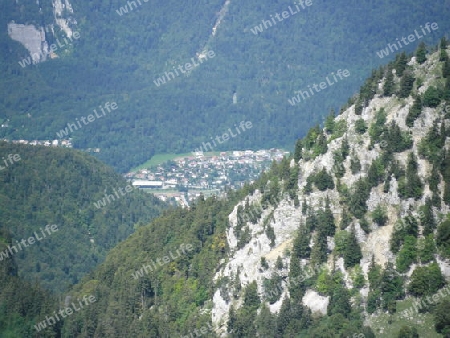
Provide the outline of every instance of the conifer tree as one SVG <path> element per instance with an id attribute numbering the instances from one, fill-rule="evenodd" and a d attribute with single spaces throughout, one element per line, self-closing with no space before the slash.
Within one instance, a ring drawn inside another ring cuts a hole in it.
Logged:
<path id="1" fill-rule="evenodd" d="M 423 64 L 426 60 L 426 46 L 424 42 L 421 42 L 418 47 L 416 53 L 416 59 L 419 64 Z"/>
<path id="2" fill-rule="evenodd" d="M 400 86 L 399 97 L 401 98 L 405 98 L 409 96 L 413 88 L 414 83 L 415 79 L 412 72 L 407 70 L 408 71 L 405 71 L 400 81 Z"/>
<path id="3" fill-rule="evenodd" d="M 385 80 L 385 82 L 383 86 L 383 96 L 391 96 L 394 92 L 394 86 L 395 88 L 394 79 L 394 75 L 393 75 L 391 66 L 388 66 L 387 70 L 387 74 Z"/>
<path id="4" fill-rule="evenodd" d="M 398 55 L 396 59 L 395 66 L 396 74 L 399 78 L 403 76 L 403 73 L 406 68 L 407 64 L 407 57 L 405 52 L 402 52 L 402 53 Z"/>
<path id="5" fill-rule="evenodd" d="M 345 249 L 344 254 L 344 264 L 346 269 L 347 269 L 354 266 L 359 263 L 361 258 L 362 258 L 362 254 L 361 249 L 357 240 L 354 227 L 352 227 L 350 234 L 348 238 L 348 243 Z"/>
<path id="6" fill-rule="evenodd" d="M 294 158 L 295 163 L 299 163 L 298 162 L 302 157 L 302 142 L 299 138 L 296 143 L 295 145 Z"/>

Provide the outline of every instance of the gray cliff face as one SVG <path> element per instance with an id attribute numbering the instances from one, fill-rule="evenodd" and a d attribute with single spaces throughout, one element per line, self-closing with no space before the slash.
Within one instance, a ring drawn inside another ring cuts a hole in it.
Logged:
<path id="1" fill-rule="evenodd" d="M 214 281 L 222 285 L 215 292 L 211 311 L 212 321 L 218 334 L 224 336 L 230 307 L 239 308 L 243 301 L 242 292 L 234 292 L 236 280 L 240 281 L 242 291 L 251 282 L 256 281 L 261 299 L 264 300 L 264 291 L 263 281 L 275 272 L 283 278 L 279 300 L 271 305 L 267 303 L 272 313 L 279 312 L 284 297 L 289 297 L 288 284 L 288 274 L 290 263 L 290 249 L 300 224 L 305 218 L 301 211 L 302 206 L 295 207 L 293 201 L 285 194 L 278 199 L 276 205 L 270 205 L 264 211 L 260 207 L 262 194 L 257 190 L 252 196 L 248 196 L 248 205 L 255 210 L 262 210 L 262 215 L 257 223 L 244 222 L 251 235 L 250 241 L 239 249 L 236 234 L 238 205 L 244 207 L 246 200 L 241 201 L 229 216 L 230 227 L 227 232 L 227 239 L 230 250 L 229 258 L 221 264 L 221 269 L 216 273 Z M 351 106 L 336 118 L 336 121 L 345 121 L 348 129 L 344 136 L 328 141 L 328 149 L 326 153 L 308 161 L 302 159 L 297 163 L 291 162 L 291 167 L 297 165 L 299 169 L 299 201 L 306 197 L 309 208 L 315 210 L 323 206 L 323 201 L 329 197 L 336 224 L 340 222 L 344 211 L 339 202 L 340 198 L 337 189 L 322 191 L 315 190 L 305 197 L 302 192 L 308 177 L 324 168 L 329 172 L 333 172 L 333 152 L 340 148 L 345 137 L 349 141 L 350 151 L 358 157 L 362 168 L 360 173 L 353 175 L 350 169 L 350 156 L 343 162 L 346 172 L 340 181 L 349 188 L 361 177 L 367 177 L 367 171 L 371 164 L 381 153 L 380 143 L 369 150 L 370 137 L 367 132 L 361 135 L 355 131 L 356 121 L 363 119 L 368 127 L 374 122 L 375 112 L 383 108 L 387 113 L 387 125 L 394 120 L 402 130 L 407 130 L 405 120 L 414 98 L 400 99 L 394 96 L 384 97 L 376 95 L 364 109 L 361 115 L 355 115 L 355 105 Z M 388 262 L 395 262 L 395 256 L 390 250 L 390 243 L 395 223 L 411 211 L 419 219 L 419 209 L 432 194 L 427 185 L 420 200 L 408 199 L 401 199 L 398 194 L 398 184 L 395 177 L 391 177 L 389 192 L 384 192 L 382 184 L 372 189 L 367 204 L 369 214 L 380 205 L 386 208 L 389 220 L 385 226 L 378 226 L 375 222 L 370 224 L 371 232 L 367 235 L 361 228 L 358 220 L 354 220 L 344 231 L 349 231 L 353 225 L 363 254 L 360 265 L 366 278 L 370 263 L 373 255 L 377 264 L 383 265 Z M 434 108 L 426 107 L 410 129 L 414 144 L 411 149 L 395 154 L 395 159 L 405 166 L 407 162 L 408 156 L 412 151 L 418 160 L 418 174 L 423 180 L 430 175 L 432 169 L 429 163 L 418 155 L 418 145 L 432 127 L 435 120 L 441 117 L 442 107 Z M 437 52 L 422 65 L 418 65 L 413 57 L 410 63 L 415 69 L 415 77 L 427 78 L 419 90 L 422 94 L 429 86 L 436 86 L 435 79 L 425 76 L 440 71 Z M 321 296 L 314 289 L 308 289 L 303 299 L 303 304 L 309 307 L 313 312 L 326 313 L 329 299 Z M 342 271 L 348 288 L 352 288 L 352 281 L 341 257 L 335 260 L 330 253 L 327 264 L 328 270 L 334 269 Z M 450 263 L 438 258 L 437 260 L 445 277 L 450 277 Z M 265 230 L 268 223 L 273 228 L 275 235 L 275 245 L 271 246 Z M 439 220 L 439 212 L 446 215 L 450 210 L 444 203 L 435 215 Z M 284 267 L 281 271 L 274 266 L 278 256 L 282 259 Z M 328 247 L 333 250 L 334 238 L 328 237 Z M 265 259 L 269 267 L 265 270 L 261 266 L 261 258 Z M 363 288 L 360 293 L 363 298 L 367 298 L 367 288 Z M 409 277 L 417 265 L 413 264 L 407 274 Z M 309 260 L 303 260 L 302 265 L 308 266 Z M 378 85 L 382 88 L 384 79 Z"/>
<path id="2" fill-rule="evenodd" d="M 48 37 L 49 33 L 55 38 L 62 36 L 66 37 L 70 39 L 73 35 L 73 28 L 77 22 L 72 16 L 73 10 L 69 0 L 53 0 L 52 6 L 53 6 L 54 21 L 45 24 L 45 26 L 38 26 L 26 23 L 17 23 L 13 21 L 9 22 L 7 27 L 10 38 L 22 44 L 28 51 L 30 55 L 29 61 L 34 64 L 48 60 L 50 58 L 58 57 L 58 50 L 52 52 L 49 48 Z"/>

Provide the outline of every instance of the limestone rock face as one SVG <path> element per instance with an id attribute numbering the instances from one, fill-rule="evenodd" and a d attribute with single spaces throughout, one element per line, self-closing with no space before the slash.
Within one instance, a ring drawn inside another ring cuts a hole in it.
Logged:
<path id="1" fill-rule="evenodd" d="M 48 44 L 45 39 L 45 33 L 43 27 L 37 28 L 33 25 L 28 25 L 12 23 L 8 23 L 8 33 L 11 38 L 12 39 L 21 43 L 29 52 L 32 59 L 33 64 L 41 62 L 46 61 L 48 52 Z"/>
<path id="2" fill-rule="evenodd" d="M 68 0 L 53 0 L 52 4 L 53 8 L 54 20 L 53 22 L 47 22 L 42 26 L 29 23 L 17 23 L 14 21 L 9 22 L 7 27 L 9 37 L 14 40 L 20 43 L 28 50 L 30 57 L 24 65 L 30 64 L 34 64 L 46 61 L 51 57 L 56 57 L 57 53 L 50 53 L 48 40 L 49 34 L 53 36 L 54 40 L 62 37 L 71 39 L 73 35 L 73 28 L 77 23 L 74 17 L 72 16 L 73 12 L 72 6 Z"/>
<path id="3" fill-rule="evenodd" d="M 383 108 L 386 113 L 386 127 L 394 121 L 402 131 L 408 131 L 413 141 L 413 148 L 393 154 L 395 159 L 405 168 L 410 152 L 416 156 L 418 165 L 417 171 L 424 184 L 423 196 L 419 200 L 399 198 L 398 183 L 393 175 L 389 179 L 389 190 L 385 191 L 383 183 L 371 189 L 369 197 L 366 202 L 367 211 L 365 218 L 369 224 L 370 232 L 366 233 L 361 227 L 361 220 L 353 219 L 350 225 L 340 231 L 349 231 L 353 228 L 363 256 L 359 264 L 366 278 L 373 257 L 376 263 L 382 266 L 389 262 L 395 265 L 396 257 L 390 250 L 390 242 L 395 226 L 410 213 L 421 223 L 421 208 L 432 195 L 426 180 L 430 175 L 432 169 L 430 163 L 419 155 L 418 148 L 421 141 L 429 132 L 436 120 L 442 120 L 442 107 L 432 108 L 425 107 L 410 129 L 404 121 L 414 100 L 411 96 L 404 99 L 375 95 L 359 115 L 355 115 L 355 107 L 352 105 L 335 118 L 335 122 L 344 121 L 347 127 L 343 136 L 332 139 L 331 135 L 327 136 L 327 152 L 312 159 L 300 159 L 298 163 L 291 162 L 291 167 L 298 165 L 298 198 L 300 206 L 295 207 L 292 199 L 286 194 L 280 194 L 275 203 L 264 208 L 260 207 L 262 194 L 257 190 L 238 204 L 229 216 L 229 226 L 227 237 L 230 253 L 215 275 L 215 281 L 228 280 L 226 287 L 216 291 L 214 295 L 211 314 L 218 335 L 225 335 L 230 305 L 237 309 L 243 304 L 242 290 L 249 284 L 256 280 L 261 301 L 266 301 L 267 290 L 264 290 L 264 281 L 277 273 L 283 280 L 277 292 L 280 297 L 274 304 L 267 304 L 272 314 L 280 311 L 282 300 L 289 296 L 289 278 L 290 256 L 293 240 L 298 233 L 299 225 L 304 224 L 305 218 L 301 211 L 303 200 L 307 202 L 308 210 L 316 211 L 323 208 L 325 199 L 329 199 L 336 226 L 341 222 L 345 210 L 341 201 L 341 195 L 336 189 L 321 191 L 315 188 L 307 196 L 303 192 L 308 177 L 324 169 L 333 176 L 335 168 L 333 153 L 341 148 L 345 138 L 348 142 L 351 155 L 346 158 L 342 164 L 346 172 L 339 182 L 351 191 L 354 184 L 361 178 L 367 177 L 370 166 L 382 153 L 382 148 L 388 145 L 381 142 L 372 146 L 368 130 L 361 134 L 356 131 L 356 121 L 363 119 L 367 127 L 374 123 L 376 112 Z M 244 246 L 238 247 L 239 240 L 236 235 L 237 217 L 237 207 L 245 207 L 260 211 L 261 216 L 256 223 L 244 222 L 243 226 L 250 234 L 250 238 Z M 353 288 L 352 270 L 346 270 L 343 257 L 334 257 L 333 252 L 335 245 L 334 238 L 327 237 L 328 254 L 327 270 L 341 271 L 347 288 Z M 426 78 L 420 90 L 423 94 L 429 86 L 436 85 L 426 74 L 440 73 L 437 52 L 422 65 L 417 65 L 413 59 L 410 64 L 414 65 L 414 77 Z M 301 301 L 314 312 L 326 314 L 329 299 L 320 295 L 314 287 L 307 290 Z M 371 214 L 379 205 L 386 209 L 388 220 L 384 226 L 380 226 L 372 221 Z M 351 156 L 357 157 L 361 164 L 361 171 L 353 175 L 350 169 Z M 444 276 L 450 278 L 450 263 L 436 257 Z M 438 223 L 440 216 L 450 212 L 449 207 L 442 202 L 441 208 L 434 210 L 435 218 Z M 274 244 L 266 235 L 268 225 L 272 227 L 275 235 Z M 418 264 L 412 264 L 404 276 L 409 277 Z M 368 291 L 367 286 L 359 290 L 362 297 L 367 299 Z M 279 256 L 284 267 L 280 270 L 274 265 Z M 303 259 L 300 263 L 305 267 L 309 265 L 309 260 Z M 236 282 L 240 283 L 240 291 L 236 291 Z M 383 87 L 383 79 L 379 83 L 379 88 Z M 441 181 L 439 191 L 444 191 Z M 449 150 L 449 141 L 445 146 Z M 266 262 L 263 268 L 262 259 Z"/>

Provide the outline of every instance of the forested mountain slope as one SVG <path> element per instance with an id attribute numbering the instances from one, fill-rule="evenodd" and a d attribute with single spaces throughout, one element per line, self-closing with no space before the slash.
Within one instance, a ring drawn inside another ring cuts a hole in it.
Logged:
<path id="1" fill-rule="evenodd" d="M 38 285 L 25 281 L 17 275 L 17 266 L 15 263 L 15 258 L 0 263 L 0 335 L 2 338 L 33 337 L 36 335 L 36 331 L 32 325 L 40 319 L 42 314 L 52 313 L 56 307 L 58 303 L 56 299 L 49 291 L 42 290 Z M 5 229 L 0 229 L 0 250 L 6 250 L 7 246 L 13 244 L 11 237 Z M 52 333 L 49 332 L 48 338 L 54 336 L 61 328 L 55 327 Z"/>
<path id="2" fill-rule="evenodd" d="M 189 152 L 243 120 L 252 121 L 254 128 L 218 146 L 217 150 L 249 148 L 289 147 L 332 108 L 337 106 L 354 93 L 373 68 L 393 57 L 393 52 L 381 59 L 376 53 L 417 29 L 422 37 L 402 48 L 409 53 L 417 47 L 419 40 L 434 43 L 450 31 L 450 6 L 448 0 L 432 2 L 424 11 L 423 1 L 399 0 L 376 1 L 366 0 L 308 1 L 310 5 L 296 6 L 289 0 L 266 0 L 255 3 L 218 0 L 174 1 L 127 1 L 115 0 L 99 1 L 24 0 L 19 2 L 3 1 L 0 8 L 0 49 L 0 68 L 3 75 L 0 81 L 0 123 L 9 125 L 0 129 L 0 136 L 15 139 L 55 139 L 59 131 L 109 102 L 115 102 L 119 109 L 70 133 L 77 148 L 101 148 L 99 158 L 123 172 L 145 161 L 156 153 Z M 22 44 L 8 36 L 10 28 L 21 24 L 33 25 L 39 40 L 44 33 L 46 42 L 37 41 L 44 55 L 55 44 L 54 54 L 46 54 L 46 61 L 23 67 L 18 63 L 31 56 Z M 351 76 L 293 107 L 288 102 L 297 92 L 323 80 L 340 69 L 347 69 Z M 200 52 L 210 50 L 216 54 L 186 74 L 177 68 L 197 59 Z M 294 13 L 282 21 L 263 25 L 263 20 L 270 20 L 283 11 Z M 424 35 L 419 28 L 427 23 L 436 22 L 439 28 Z M 166 76 L 165 85 L 156 80 L 168 72 L 174 73 Z"/>
<path id="3" fill-rule="evenodd" d="M 22 278 L 39 282 L 45 287 L 55 292 L 64 292 L 71 285 L 80 281 L 81 277 L 102 262 L 108 251 L 131 234 L 139 223 L 144 224 L 156 217 L 166 205 L 152 195 L 137 191 L 118 174 L 97 159 L 85 153 L 71 149 L 18 145 L 0 141 L 0 228 L 7 230 L 12 238 L 12 246 L 1 252 L 2 264 L 13 256 L 18 266 L 18 273 Z M 28 242 L 29 237 L 35 238 Z"/>
<path id="4" fill-rule="evenodd" d="M 412 57 L 399 53 L 396 60 L 374 72 L 340 114 L 331 113 L 323 126 L 310 129 L 305 138 L 298 140 L 293 155 L 276 164 L 256 182 L 222 200 L 210 199 L 198 201 L 191 209 L 170 211 L 138 231 L 111 251 L 104 263 L 80 284 L 74 287 L 73 292 L 94 294 L 98 302 L 64 321 L 63 331 L 66 336 L 89 337 L 131 336 L 146 337 L 201 336 L 256 337 L 448 337 L 450 333 L 448 280 L 450 276 L 450 220 L 448 216 L 450 204 L 450 189 L 448 137 L 450 133 L 450 49 L 444 39 L 431 55 L 421 46 Z"/>

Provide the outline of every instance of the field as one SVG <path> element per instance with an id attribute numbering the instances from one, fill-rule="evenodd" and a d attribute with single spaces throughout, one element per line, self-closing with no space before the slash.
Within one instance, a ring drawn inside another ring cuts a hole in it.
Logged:
<path id="1" fill-rule="evenodd" d="M 166 154 L 158 154 L 154 156 L 146 162 L 131 170 L 133 172 L 143 169 L 144 169 L 159 165 L 168 161 L 176 159 L 176 158 L 189 157 L 193 156 L 193 154 L 191 153 L 183 153 L 179 154 L 170 153 Z M 220 155 L 219 154 L 221 153 L 219 152 L 206 152 L 204 153 L 205 157 Z"/>

